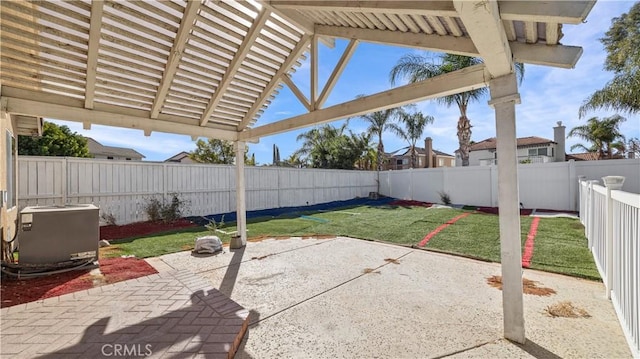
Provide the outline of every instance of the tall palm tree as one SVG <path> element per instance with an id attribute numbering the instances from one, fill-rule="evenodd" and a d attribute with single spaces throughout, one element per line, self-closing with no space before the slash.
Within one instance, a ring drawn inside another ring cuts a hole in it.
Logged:
<path id="1" fill-rule="evenodd" d="M 598 152 L 598 158 L 612 158 L 614 148 L 619 152 L 624 152 L 625 144 L 624 145 L 625 137 L 620 130 L 620 124 L 627 120 L 618 114 L 600 119 L 597 117 L 593 117 L 588 120 L 586 124 L 572 128 L 567 137 L 577 137 L 591 143 L 590 148 L 581 143 L 571 146 L 571 150 L 578 148 L 590 152 Z"/>
<path id="2" fill-rule="evenodd" d="M 404 128 L 395 124 L 390 125 L 391 130 L 397 134 L 398 136 L 407 141 L 410 147 L 410 168 L 414 168 L 417 167 L 416 144 L 418 140 L 422 138 L 426 125 L 434 123 L 434 118 L 429 115 L 425 115 L 420 112 L 410 113 L 406 113 L 402 112 L 400 120 L 404 127 Z"/>
<path id="3" fill-rule="evenodd" d="M 444 54 L 440 56 L 441 63 L 437 64 L 430 58 L 425 55 L 409 54 L 403 56 L 390 72 L 390 80 L 393 85 L 400 79 L 408 79 L 409 83 L 413 83 L 482 63 L 481 59 L 472 57 L 450 54 Z M 463 166 L 469 166 L 469 156 L 471 136 L 471 126 L 470 121 L 467 116 L 467 109 L 470 102 L 480 100 L 488 91 L 487 87 L 478 89 L 452 95 L 441 97 L 436 100 L 439 103 L 449 107 L 455 104 L 461 113 L 457 125 L 457 135 L 459 142 L 459 152 L 461 156 Z M 515 69 L 520 82 L 524 73 L 524 68 L 522 64 L 516 63 Z"/>
<path id="4" fill-rule="evenodd" d="M 368 122 L 367 133 L 377 136 L 378 141 L 376 162 L 378 171 L 382 171 L 382 158 L 384 155 L 384 147 L 382 139 L 382 136 L 385 131 L 390 130 L 392 122 L 396 120 L 402 111 L 402 108 L 394 108 L 370 113 L 360 116 L 360 118 Z"/>

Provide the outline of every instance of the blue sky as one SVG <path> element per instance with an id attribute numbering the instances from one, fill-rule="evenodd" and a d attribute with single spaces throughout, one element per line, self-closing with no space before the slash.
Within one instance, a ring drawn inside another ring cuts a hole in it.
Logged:
<path id="1" fill-rule="evenodd" d="M 583 47 L 584 51 L 575 68 L 570 70 L 531 65 L 526 65 L 524 79 L 519 88 L 522 102 L 517 108 L 517 137 L 536 136 L 553 139 L 553 127 L 561 120 L 568 130 L 584 123 L 585 119 L 578 119 L 578 108 L 585 98 L 612 78 L 612 74 L 604 71 L 603 66 L 606 53 L 599 40 L 609 28 L 612 18 L 628 11 L 634 3 L 630 1 L 600 1 L 596 4 L 583 25 L 564 25 L 561 43 Z M 360 43 L 352 58 L 325 104 L 329 106 L 349 100 L 360 94 L 372 94 L 392 88 L 389 82 L 389 71 L 403 55 L 411 52 L 426 53 L 412 49 Z M 192 151 L 196 143 L 188 136 L 153 132 L 150 137 L 145 137 L 142 131 L 95 125 L 88 131 L 83 130 L 80 123 L 53 121 L 69 126 L 71 130 L 93 138 L 105 145 L 133 148 L 145 155 L 147 161 L 162 161 L 181 151 Z M 425 135 L 433 138 L 434 148 L 452 155 L 457 148 L 456 123 L 460 113 L 456 107 L 447 108 L 432 101 L 417 103 L 417 109 L 434 117 L 436 122 L 426 128 Z M 258 144 L 249 144 L 249 153 L 255 153 L 258 164 L 271 164 L 273 144 L 277 144 L 280 149 L 281 158 L 285 158 L 301 146 L 295 137 L 309 128 L 262 138 Z M 271 105 L 258 121 L 257 126 L 307 112 L 285 85 Z M 472 140 L 478 141 L 495 136 L 494 112 L 486 103 L 488 98 L 469 105 L 468 115 L 473 126 Z M 319 80 L 321 85 L 326 81 L 346 46 L 347 41 L 337 40 L 335 49 L 329 49 L 320 44 Z M 304 62 L 292 78 L 299 88 L 308 95 L 309 81 L 309 64 Z M 640 137 L 640 118 L 623 113 L 627 120 L 621 129 L 627 137 Z M 383 138 L 385 149 L 390 152 L 408 145 L 392 133 L 386 133 Z M 363 132 L 367 125 L 359 119 L 352 119 L 348 127 L 355 132 Z M 613 112 L 596 111 L 588 114 L 586 118 L 594 116 L 611 116 Z M 567 142 L 567 152 L 578 140 L 570 138 Z M 427 54 L 436 57 L 437 53 Z"/>

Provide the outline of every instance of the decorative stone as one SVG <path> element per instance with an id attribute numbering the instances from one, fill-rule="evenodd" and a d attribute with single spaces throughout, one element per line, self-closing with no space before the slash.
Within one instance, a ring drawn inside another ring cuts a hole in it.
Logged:
<path id="1" fill-rule="evenodd" d="M 218 236 L 205 236 L 203 237 L 198 237 L 195 242 L 195 247 L 193 252 L 200 254 L 212 254 L 222 250 L 222 243 Z"/>
<path id="2" fill-rule="evenodd" d="M 110 242 L 106 240 L 100 240 L 99 243 L 99 247 L 101 248 L 105 247 L 109 247 L 110 246 Z"/>

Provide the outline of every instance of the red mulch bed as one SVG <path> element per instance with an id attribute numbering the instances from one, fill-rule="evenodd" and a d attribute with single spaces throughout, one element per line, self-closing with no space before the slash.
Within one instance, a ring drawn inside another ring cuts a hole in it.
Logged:
<path id="1" fill-rule="evenodd" d="M 159 222 L 138 222 L 120 226 L 112 225 L 104 226 L 100 227 L 100 239 L 113 240 L 122 239 L 153 234 L 182 228 L 198 226 L 196 224 L 186 219 L 182 219 L 169 223 Z"/>
<path id="2" fill-rule="evenodd" d="M 157 273 L 157 271 L 143 259 L 129 258 L 105 258 L 99 260 L 100 268 L 103 277 L 94 277 L 89 273 L 91 269 L 71 271 L 64 273 L 29 279 L 18 279 L 3 275 L 0 292 L 1 303 L 0 307 L 7 307 L 88 289 L 98 286 L 113 283 Z"/>
<path id="3" fill-rule="evenodd" d="M 389 205 L 396 206 L 410 207 L 411 206 L 423 207 L 427 208 L 432 206 L 433 204 L 432 203 L 424 202 L 413 200 L 397 200 L 389 203 Z"/>

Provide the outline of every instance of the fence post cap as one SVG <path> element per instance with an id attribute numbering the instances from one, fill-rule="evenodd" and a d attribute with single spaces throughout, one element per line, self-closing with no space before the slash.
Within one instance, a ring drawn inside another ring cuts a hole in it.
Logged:
<path id="1" fill-rule="evenodd" d="M 604 184 L 608 189 L 615 190 L 620 190 L 622 187 L 625 180 L 625 176 L 604 176 L 606 177 L 602 177 Z"/>

